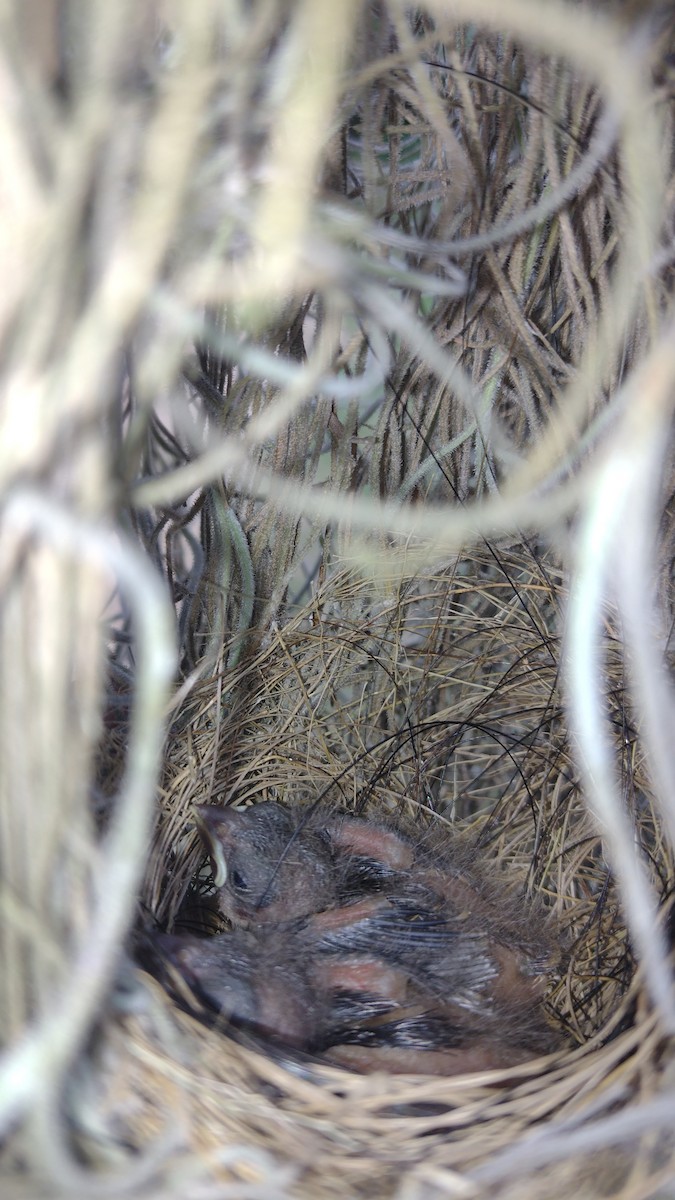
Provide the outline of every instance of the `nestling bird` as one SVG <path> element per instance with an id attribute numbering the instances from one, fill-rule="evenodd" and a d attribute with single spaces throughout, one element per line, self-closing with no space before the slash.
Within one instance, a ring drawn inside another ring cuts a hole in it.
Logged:
<path id="1" fill-rule="evenodd" d="M 199 832 L 211 858 L 219 908 L 233 931 L 206 939 L 163 936 L 156 940 L 162 955 L 219 1018 L 291 1049 L 305 1051 L 354 1070 L 446 1074 L 514 1066 L 558 1047 L 559 1042 L 546 1021 L 541 1002 L 548 972 L 555 961 L 555 943 L 540 912 L 489 877 L 494 874 L 466 841 L 448 834 L 417 837 L 389 823 L 339 815 L 324 808 L 290 809 L 264 802 L 244 811 L 207 805 L 196 808 Z"/>
<path id="2" fill-rule="evenodd" d="M 390 825 L 322 810 L 287 810 L 276 804 L 264 803 L 241 812 L 229 808 L 198 806 L 197 815 L 201 836 L 212 860 L 220 909 L 235 927 L 250 928 L 329 911 L 334 949 L 344 952 L 368 949 L 376 938 L 380 956 L 405 967 L 427 987 L 447 989 L 447 971 L 455 982 L 461 967 L 465 972 L 465 993 L 479 993 L 479 1008 L 487 999 L 528 1008 L 537 1003 L 545 992 L 546 975 L 555 962 L 556 947 L 541 913 L 533 920 L 534 908 L 520 896 L 495 883 L 473 848 L 459 838 L 443 833 L 417 839 Z M 352 905 L 377 900 L 361 918 Z"/>
<path id="3" fill-rule="evenodd" d="M 525 987 L 527 978 L 531 981 L 528 989 L 535 997 L 541 990 L 532 978 L 542 975 L 554 965 L 557 950 L 543 911 L 505 883 L 504 876 L 495 871 L 495 862 L 484 858 L 471 842 L 445 830 L 440 822 L 417 837 L 383 823 L 351 817 L 333 818 L 329 826 L 331 842 L 343 862 L 364 862 L 383 873 L 380 891 L 400 891 L 404 880 L 406 893 L 428 907 L 435 903 L 445 916 L 487 934 L 499 964 L 502 983 L 507 992 Z"/>
<path id="4" fill-rule="evenodd" d="M 228 1022 L 245 1027 L 255 1033 L 288 1046 L 302 1048 L 314 1041 L 321 1024 L 323 998 L 312 985 L 299 953 L 300 945 L 277 933 L 265 943 L 247 931 L 238 930 L 206 938 L 170 935 L 155 935 L 154 945 L 163 959 L 175 967 L 199 998 Z"/>
<path id="5" fill-rule="evenodd" d="M 267 922 L 289 921 L 326 908 L 338 900 L 334 857 L 327 837 L 314 828 L 302 828 L 291 812 L 274 803 L 261 803 L 242 812 L 232 808 L 203 805 L 195 807 L 199 832 L 212 862 L 220 909 L 235 927 L 245 928 Z"/>
<path id="6" fill-rule="evenodd" d="M 256 931 L 238 930 L 204 939 L 163 935 L 155 940 L 161 955 L 173 964 L 195 993 L 221 1018 L 288 1048 L 306 1051 L 353 1070 L 445 1074 L 509 1067 L 555 1049 L 555 1039 L 540 1016 L 485 1006 L 482 1013 L 472 1012 L 451 1000 L 427 993 L 405 968 L 378 957 L 373 946 L 367 951 L 343 953 L 324 944 L 326 924 L 311 917 L 281 931 L 274 925 L 258 927 Z M 346 908 L 329 931 L 346 930 Z"/>

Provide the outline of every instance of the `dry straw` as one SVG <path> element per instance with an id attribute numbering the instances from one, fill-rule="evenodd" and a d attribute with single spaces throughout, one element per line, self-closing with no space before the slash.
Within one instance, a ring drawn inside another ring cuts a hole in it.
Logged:
<path id="1" fill-rule="evenodd" d="M 6 1197 L 434 1197 L 670 1196 L 675 1185 L 672 949 L 675 822 L 672 732 L 673 399 L 675 392 L 672 4 L 430 0 L 421 8 L 356 0 L 163 0 L 7 0 L 0 10 L 1 509 L 0 896 L 0 1168 Z M 194 802 L 314 801 L 321 795 L 342 809 L 403 814 L 412 823 L 450 822 L 478 841 L 499 875 L 541 895 L 560 926 L 565 957 L 546 1002 L 566 1048 L 509 1072 L 450 1078 L 360 1076 L 235 1040 L 189 1016 L 137 962 L 144 935 L 186 917 L 202 862 L 190 816 Z"/>

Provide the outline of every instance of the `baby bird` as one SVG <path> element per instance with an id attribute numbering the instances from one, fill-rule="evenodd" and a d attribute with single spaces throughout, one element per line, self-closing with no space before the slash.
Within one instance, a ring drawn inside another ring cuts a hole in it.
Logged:
<path id="1" fill-rule="evenodd" d="M 555 964 L 556 948 L 542 910 L 512 889 L 506 887 L 491 861 L 482 859 L 473 844 L 451 832 L 445 832 L 440 823 L 414 839 L 403 831 L 371 820 L 349 817 L 333 817 L 329 827 L 331 843 L 343 860 L 366 862 L 380 870 L 389 881 L 383 888 L 399 887 L 402 879 L 406 880 L 407 891 L 428 906 L 435 901 L 445 914 L 483 931 L 488 935 L 499 964 L 503 988 L 523 988 L 526 979 L 541 976 Z M 541 993 L 535 982 L 533 996 Z"/>
<path id="2" fill-rule="evenodd" d="M 513 1066 L 557 1048 L 558 1041 L 546 1022 L 542 1006 L 547 973 L 555 963 L 555 945 L 537 908 L 503 887 L 464 839 L 436 832 L 416 838 L 391 824 L 343 815 L 322 808 L 286 809 L 272 802 L 243 810 L 200 805 L 196 810 L 200 835 L 211 858 L 219 908 L 234 930 L 208 940 L 163 938 L 164 953 L 213 1010 L 256 1033 L 355 1070 L 446 1074 Z"/>
<path id="3" fill-rule="evenodd" d="M 232 808 L 203 805 L 195 807 L 199 832 L 212 863 L 220 911 L 235 927 L 244 928 L 259 924 L 284 922 L 319 911 L 338 901 L 337 880 L 333 855 L 328 838 L 315 828 L 303 828 L 291 812 L 273 803 L 261 803 L 242 812 Z"/>
<path id="4" fill-rule="evenodd" d="M 428 995 L 413 981 L 405 968 L 393 966 L 373 952 L 351 953 L 324 952 L 322 942 L 325 926 L 316 927 L 311 918 L 282 933 L 273 926 L 259 927 L 255 932 L 239 930 L 205 939 L 160 935 L 154 942 L 161 955 L 220 1018 L 283 1047 L 305 1051 L 352 1070 L 449 1074 L 514 1066 L 539 1053 L 547 1053 L 556 1047 L 552 1035 L 542 1027 L 537 1041 L 518 1013 L 500 1021 L 468 1013 L 459 1006 Z"/>
<path id="5" fill-rule="evenodd" d="M 277 934 L 265 943 L 248 931 L 238 930 L 233 932 L 204 938 L 163 934 L 154 936 L 154 947 L 163 961 L 174 967 L 199 999 L 228 1022 L 286 1046 L 302 1048 L 314 1042 L 321 1023 L 322 995 L 313 987 L 298 952 L 300 947 L 290 939 Z"/>
<path id="6" fill-rule="evenodd" d="M 436 911 L 412 903 L 408 897 L 390 895 L 373 897 L 316 914 L 303 923 L 302 930 L 309 943 L 324 958 L 377 954 L 378 959 L 399 969 L 411 984 L 423 991 L 434 1004 L 452 1003 L 468 1010 L 482 1012 L 490 998 L 490 986 L 498 972 L 487 938 L 478 930 L 471 930 Z"/>
<path id="7" fill-rule="evenodd" d="M 448 977 L 462 981 L 456 994 L 466 1006 L 480 1009 L 488 1000 L 532 1009 L 545 992 L 546 974 L 555 963 L 555 948 L 542 915 L 520 897 L 494 884 L 473 850 L 458 838 L 443 834 L 416 840 L 401 830 L 379 822 L 335 814 L 321 809 L 287 810 L 268 802 L 243 811 L 201 805 L 197 810 L 200 833 L 212 860 L 220 909 L 235 927 L 246 928 L 324 913 L 331 930 L 323 949 L 358 953 L 376 943 L 381 957 L 405 968 L 425 987 L 447 994 Z M 360 912 L 353 906 L 375 899 L 376 904 Z"/>

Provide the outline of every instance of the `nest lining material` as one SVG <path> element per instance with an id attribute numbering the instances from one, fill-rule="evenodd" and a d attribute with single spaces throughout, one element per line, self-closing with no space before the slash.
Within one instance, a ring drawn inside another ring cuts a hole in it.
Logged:
<path id="1" fill-rule="evenodd" d="M 414 1189 L 437 1173 L 476 1171 L 545 1118 L 570 1121 L 653 1088 L 664 1068 L 663 1041 L 635 970 L 615 889 L 570 758 L 556 662 L 562 589 L 556 563 L 511 547 L 494 558 L 487 552 L 386 596 L 349 574 L 337 577 L 249 663 L 193 695 L 170 736 L 157 833 L 143 894 L 143 911 L 169 926 L 179 915 L 204 858 L 191 819 L 192 803 L 275 800 L 304 804 L 321 794 L 342 810 L 403 814 L 409 823 L 447 820 L 478 840 L 507 883 L 516 879 L 541 896 L 560 924 L 566 951 L 565 970 L 549 989 L 548 1010 L 568 1039 L 568 1047 L 545 1061 L 464 1079 L 361 1076 L 231 1038 L 176 1007 L 154 979 L 139 975 L 133 1013 L 104 1035 L 110 1051 L 107 1091 L 127 1140 L 140 1150 L 178 1120 L 183 1148 L 214 1164 L 225 1147 L 246 1146 L 294 1169 L 293 1195 L 367 1194 L 377 1162 L 379 1195 L 399 1194 L 402 1177 Z M 630 714 L 622 707 L 620 657 L 610 683 L 626 785 L 639 836 L 661 896 L 672 889 L 673 863 L 649 803 Z M 230 1181 L 257 1170 L 263 1193 L 264 1163 L 252 1168 L 248 1154 L 219 1168 Z M 527 1195 L 539 1195 L 533 1173 Z"/>

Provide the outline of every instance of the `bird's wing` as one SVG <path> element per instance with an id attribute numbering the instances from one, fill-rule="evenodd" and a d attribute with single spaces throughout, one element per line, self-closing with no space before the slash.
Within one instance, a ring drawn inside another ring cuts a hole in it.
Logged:
<path id="1" fill-rule="evenodd" d="M 447 1002 L 454 1002 L 473 1008 L 478 1002 L 487 1003 L 483 992 L 497 973 L 497 964 L 490 954 L 487 937 L 481 932 L 470 931 L 460 922 L 453 921 L 442 914 L 425 909 L 406 898 L 387 897 L 385 902 L 347 906 L 332 916 L 330 927 L 319 928 L 317 949 L 321 952 L 348 954 L 372 954 L 407 971 L 413 981 Z"/>

